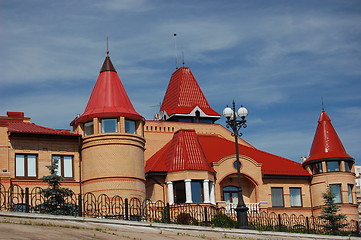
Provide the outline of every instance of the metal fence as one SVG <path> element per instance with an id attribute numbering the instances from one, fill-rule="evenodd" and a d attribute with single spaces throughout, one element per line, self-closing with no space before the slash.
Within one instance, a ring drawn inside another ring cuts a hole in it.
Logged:
<path id="1" fill-rule="evenodd" d="M 123 198 L 117 195 L 110 197 L 105 194 L 95 195 L 92 193 L 86 193 L 82 195 L 74 193 L 65 198 L 65 203 L 72 207 L 71 215 L 77 216 L 122 219 L 126 220 L 169 223 L 193 224 L 209 226 L 215 215 L 220 214 L 225 214 L 231 218 L 237 219 L 233 210 L 231 214 L 224 208 L 220 208 L 214 205 L 208 204 L 174 204 L 170 205 L 161 201 L 153 202 L 149 200 L 142 201 L 136 198 Z M 326 221 L 314 216 L 309 217 L 293 214 L 289 215 L 285 213 L 281 214 L 263 211 L 250 213 L 248 215 L 249 224 L 252 229 L 262 230 L 300 232 L 309 233 L 327 233 L 328 231 L 323 227 Z M 0 211 L 26 212 L 43 213 L 41 205 L 46 200 L 41 192 L 42 188 L 36 187 L 31 189 L 22 187 L 18 185 L 11 185 L 7 190 L 0 182 Z M 360 230 L 358 221 L 352 221 L 342 220 L 346 225 L 341 232 L 345 234 L 349 234 L 360 235 Z"/>

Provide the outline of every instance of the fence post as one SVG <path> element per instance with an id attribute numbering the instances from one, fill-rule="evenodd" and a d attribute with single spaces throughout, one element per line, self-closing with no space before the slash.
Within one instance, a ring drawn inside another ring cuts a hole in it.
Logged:
<path id="1" fill-rule="evenodd" d="M 204 207 L 204 221 L 207 226 L 208 224 L 208 218 L 207 207 Z"/>
<path id="2" fill-rule="evenodd" d="M 167 203 L 166 208 L 166 221 L 169 225 L 170 223 L 170 205 L 171 204 Z"/>
<path id="3" fill-rule="evenodd" d="M 29 189 L 27 186 L 25 189 L 25 212 L 27 213 L 31 212 L 28 210 L 30 210 L 29 201 Z"/>
<path id="4" fill-rule="evenodd" d="M 125 220 L 129 220 L 129 215 L 128 217 L 129 211 L 129 209 L 128 198 L 125 198 Z"/>
<path id="5" fill-rule="evenodd" d="M 310 229 L 309 218 L 310 217 L 306 216 L 306 225 L 307 233 L 310 233 Z"/>
<path id="6" fill-rule="evenodd" d="M 282 227 L 281 214 L 278 214 L 278 231 L 282 231 Z"/>
<path id="7" fill-rule="evenodd" d="M 78 194 L 78 216 L 82 217 L 83 216 L 82 211 L 82 195 L 80 194 Z"/>

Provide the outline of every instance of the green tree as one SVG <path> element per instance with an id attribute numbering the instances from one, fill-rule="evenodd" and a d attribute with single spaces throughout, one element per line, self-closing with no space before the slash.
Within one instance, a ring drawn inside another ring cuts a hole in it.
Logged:
<path id="1" fill-rule="evenodd" d="M 326 193 L 322 193 L 325 205 L 322 209 L 321 214 L 318 218 L 326 220 L 325 224 L 321 225 L 328 231 L 333 233 L 331 234 L 335 234 L 340 231 L 340 229 L 348 225 L 346 224 L 348 223 L 341 223 L 341 220 L 346 219 L 346 215 L 345 215 L 341 213 L 336 213 L 338 212 L 340 207 L 334 202 L 335 194 L 331 192 L 330 188 L 328 186 Z"/>
<path id="2" fill-rule="evenodd" d="M 75 208 L 75 204 L 70 204 L 66 201 L 68 197 L 73 197 L 73 191 L 67 188 L 62 188 L 60 181 L 64 181 L 64 178 L 58 175 L 57 176 L 58 160 L 54 160 L 51 165 L 47 166 L 50 172 L 50 175 L 42 177 L 43 182 L 48 182 L 48 188 L 42 189 L 39 193 L 43 195 L 45 199 L 43 203 L 36 206 L 35 209 L 42 213 L 58 215 L 73 215 Z"/>

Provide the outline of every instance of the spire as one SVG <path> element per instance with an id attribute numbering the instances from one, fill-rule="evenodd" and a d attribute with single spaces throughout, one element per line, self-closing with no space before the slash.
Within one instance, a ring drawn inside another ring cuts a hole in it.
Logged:
<path id="1" fill-rule="evenodd" d="M 211 118 L 216 120 L 220 118 L 220 114 L 213 110 L 210 106 L 201 89 L 191 71 L 189 67 L 181 67 L 173 73 L 169 83 L 168 88 L 164 97 L 162 105 L 160 110 L 166 114 L 170 118 L 173 116 L 193 116 L 195 109 L 202 112 L 201 117 Z"/>
<path id="2" fill-rule="evenodd" d="M 325 111 L 323 110 L 318 120 L 318 124 L 313 141 L 310 152 L 309 156 L 303 164 L 304 164 L 313 160 L 326 159 L 342 158 L 352 160 L 354 159 L 351 156 L 347 154 L 345 149 L 334 128 L 332 124 L 331 125 L 331 120 Z"/>
<path id="3" fill-rule="evenodd" d="M 144 119 L 141 115 L 136 112 L 129 98 L 117 73 L 113 65 L 107 51 L 107 55 L 104 62 L 99 75 L 92 92 L 85 110 L 83 114 L 75 120 L 76 123 L 88 121 L 95 117 L 112 117 L 123 116 L 131 119 L 138 120 Z"/>

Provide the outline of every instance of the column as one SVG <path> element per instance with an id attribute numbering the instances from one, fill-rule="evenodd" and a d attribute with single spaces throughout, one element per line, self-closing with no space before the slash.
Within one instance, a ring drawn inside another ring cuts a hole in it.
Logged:
<path id="1" fill-rule="evenodd" d="M 204 203 L 210 203 L 210 198 L 209 185 L 209 181 L 210 180 L 206 179 L 204 180 L 203 181 L 203 189 Z"/>
<path id="2" fill-rule="evenodd" d="M 174 197 L 173 186 L 173 182 L 167 182 L 168 196 L 168 203 L 170 204 L 174 204 Z"/>
<path id="3" fill-rule="evenodd" d="M 210 182 L 210 201 L 212 204 L 216 204 L 215 199 L 215 192 L 214 187 L 215 189 L 214 182 Z"/>
<path id="4" fill-rule="evenodd" d="M 191 182 L 191 179 L 186 179 L 184 180 L 185 184 L 186 198 L 186 203 L 193 203 L 192 198 Z"/>

